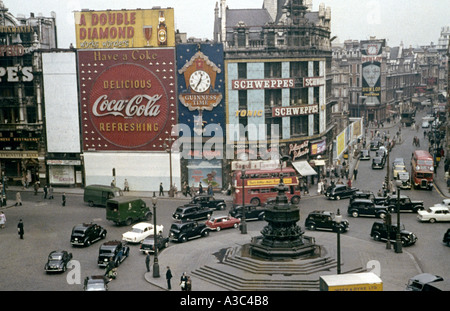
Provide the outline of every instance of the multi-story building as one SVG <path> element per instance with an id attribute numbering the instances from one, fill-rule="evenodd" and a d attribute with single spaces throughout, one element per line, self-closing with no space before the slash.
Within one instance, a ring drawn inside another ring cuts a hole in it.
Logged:
<path id="1" fill-rule="evenodd" d="M 271 151 L 273 147 L 277 152 L 279 147 L 295 161 L 312 159 L 318 156 L 327 157 L 330 153 L 333 140 L 333 125 L 331 115 L 331 77 L 327 76 L 331 69 L 331 56 L 330 33 L 331 10 L 321 4 L 318 12 L 311 12 L 311 1 L 293 0 L 264 0 L 262 9 L 228 9 L 225 0 L 221 0 L 216 6 L 215 13 L 214 40 L 224 43 L 226 96 L 227 146 L 242 146 L 246 149 L 244 153 L 235 152 L 234 159 L 240 160 L 257 159 L 267 159 L 266 151 Z M 265 143 L 267 147 L 264 151 L 251 148 L 258 142 Z M 271 131 L 278 128 L 278 132 Z"/>
<path id="2" fill-rule="evenodd" d="M 0 152 L 1 174 L 7 177 L 9 183 L 21 183 L 23 179 L 28 184 L 46 179 L 45 154 L 46 156 L 44 120 L 43 84 L 41 56 L 44 50 L 57 48 L 57 38 L 55 20 L 55 15 L 52 11 L 52 17 L 37 16 L 31 13 L 29 17 L 21 16 L 14 17 L 0 0 Z"/>

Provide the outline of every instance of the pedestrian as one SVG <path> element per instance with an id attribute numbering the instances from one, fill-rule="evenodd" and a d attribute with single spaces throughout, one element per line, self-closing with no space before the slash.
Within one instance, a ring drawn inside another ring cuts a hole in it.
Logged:
<path id="1" fill-rule="evenodd" d="M 20 192 L 17 192 L 16 195 L 16 201 L 15 206 L 19 205 L 22 206 L 21 196 Z"/>
<path id="2" fill-rule="evenodd" d="M 347 183 L 347 187 L 350 188 L 352 187 L 352 184 L 351 179 L 348 179 Z"/>
<path id="3" fill-rule="evenodd" d="M 4 213 L 3 212 L 2 210 L 0 213 L 0 228 L 3 229 L 5 227 L 6 223 L 6 217 Z"/>
<path id="4" fill-rule="evenodd" d="M 37 182 L 35 182 L 34 187 L 34 195 L 37 195 L 39 187 L 39 183 Z"/>
<path id="5" fill-rule="evenodd" d="M 199 194 L 202 194 L 203 192 L 203 187 L 201 181 L 199 184 Z"/>
<path id="6" fill-rule="evenodd" d="M 48 186 L 46 185 L 45 184 L 43 189 L 44 191 L 44 199 L 47 199 L 48 190 Z"/>
<path id="7" fill-rule="evenodd" d="M 66 196 L 65 191 L 62 196 L 62 206 L 64 207 L 66 204 Z"/>
<path id="8" fill-rule="evenodd" d="M 192 281 L 190 276 L 187 277 L 186 286 L 186 291 L 191 291 L 192 289 Z"/>
<path id="9" fill-rule="evenodd" d="M 355 180 L 357 179 L 358 169 L 355 167 L 353 171 L 353 175 Z"/>
<path id="10" fill-rule="evenodd" d="M 173 187 L 173 193 L 174 197 L 178 197 L 178 190 L 176 184 L 174 184 Z"/>
<path id="11" fill-rule="evenodd" d="M 18 233 L 20 237 L 20 239 L 23 239 L 24 237 L 24 227 L 22 219 L 21 218 L 17 226 L 18 230 Z"/>
<path id="12" fill-rule="evenodd" d="M 159 196 L 164 196 L 163 187 L 163 185 L 161 181 L 159 188 Z"/>
<path id="13" fill-rule="evenodd" d="M 127 180 L 128 179 L 125 179 L 124 184 L 124 191 L 130 192 L 129 191 L 129 184 Z"/>
<path id="14" fill-rule="evenodd" d="M 167 284 L 168 289 L 171 290 L 171 278 L 173 277 L 169 266 L 167 266 L 166 276 Z"/>
<path id="15" fill-rule="evenodd" d="M 53 188 L 51 184 L 49 186 L 48 193 L 49 197 L 47 198 L 51 199 L 54 199 L 53 192 Z"/>
<path id="16" fill-rule="evenodd" d="M 186 291 L 187 289 L 187 282 L 188 278 L 185 271 L 184 273 L 183 271 L 183 273 L 180 280 L 180 286 L 182 291 Z"/>
<path id="17" fill-rule="evenodd" d="M 146 254 L 146 258 L 145 262 L 146 264 L 147 272 L 150 272 L 150 265 L 151 257 L 150 259 L 150 254 L 147 250 Z"/>
<path id="18" fill-rule="evenodd" d="M 186 194 L 188 194 L 191 198 L 192 196 L 191 189 L 188 183 L 186 181 Z"/>
<path id="19" fill-rule="evenodd" d="M 322 180 L 319 180 L 318 184 L 317 182 L 317 192 L 319 195 L 323 193 L 323 189 L 324 185 Z"/>
<path id="20" fill-rule="evenodd" d="M 213 195 L 213 187 L 211 183 L 208 185 L 208 195 Z"/>

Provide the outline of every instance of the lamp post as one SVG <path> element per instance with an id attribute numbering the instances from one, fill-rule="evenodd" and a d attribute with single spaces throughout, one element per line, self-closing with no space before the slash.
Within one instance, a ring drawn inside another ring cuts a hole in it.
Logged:
<path id="1" fill-rule="evenodd" d="M 164 143 L 164 147 L 169 154 L 169 170 L 170 178 L 169 193 L 169 197 L 173 197 L 174 195 L 173 191 L 172 176 L 172 156 L 171 152 L 172 146 L 172 139 L 173 138 L 169 137 L 168 141 L 168 145 L 165 141 Z"/>
<path id="2" fill-rule="evenodd" d="M 400 231 L 400 189 L 401 181 L 397 180 L 396 182 L 397 192 L 397 200 L 396 204 L 397 212 L 397 227 L 396 234 L 395 249 L 395 253 L 402 253 L 402 245 Z"/>
<path id="3" fill-rule="evenodd" d="M 154 235 L 154 254 L 153 273 L 153 277 L 156 278 L 160 277 L 159 266 L 158 258 L 157 235 L 156 213 L 157 196 L 156 198 L 155 193 L 156 192 L 153 192 L 152 202 L 153 206 L 153 215 Z"/>
<path id="4" fill-rule="evenodd" d="M 337 224 L 337 274 L 341 274 L 341 268 L 340 243 L 340 234 L 341 228 L 342 216 L 340 213 L 340 208 L 339 210 L 338 208 L 337 213 L 335 216 L 335 220 Z"/>
<path id="5" fill-rule="evenodd" d="M 241 234 L 247 234 L 246 214 L 245 197 L 245 179 L 246 179 L 245 175 L 245 171 L 243 168 L 241 171 L 242 189 L 242 216 L 240 228 L 241 230 Z"/>

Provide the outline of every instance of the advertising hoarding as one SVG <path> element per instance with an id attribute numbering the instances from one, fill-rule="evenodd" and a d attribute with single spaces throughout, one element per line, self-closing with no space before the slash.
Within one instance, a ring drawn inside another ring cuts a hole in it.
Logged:
<path id="1" fill-rule="evenodd" d="M 158 47 L 175 47 L 174 11 L 171 7 L 166 9 L 144 9 L 130 10 L 80 11 L 75 12 L 76 43 L 78 49 L 100 49 Z"/>
<path id="2" fill-rule="evenodd" d="M 120 150 L 125 151 L 137 150 L 144 151 L 165 150 L 164 142 L 170 137 L 172 127 L 177 121 L 175 64 L 173 47 L 153 49 L 78 50 L 78 63 L 83 141 L 82 147 L 84 151 Z"/>

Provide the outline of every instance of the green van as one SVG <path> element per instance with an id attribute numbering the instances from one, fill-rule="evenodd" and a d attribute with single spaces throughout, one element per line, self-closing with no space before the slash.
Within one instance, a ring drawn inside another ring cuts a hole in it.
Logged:
<path id="1" fill-rule="evenodd" d="M 106 206 L 106 201 L 109 199 L 121 196 L 124 196 L 120 188 L 111 186 L 103 185 L 99 185 L 93 184 L 95 185 L 89 185 L 85 187 L 84 192 L 84 202 L 88 203 L 91 207 L 95 205 Z"/>
<path id="2" fill-rule="evenodd" d="M 134 222 L 139 220 L 150 221 L 152 218 L 152 213 L 149 208 L 143 200 L 139 198 L 126 196 L 122 196 L 107 200 L 106 207 L 106 219 L 112 221 L 118 225 L 123 225 L 121 224 L 129 225 Z"/>

